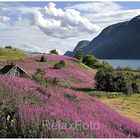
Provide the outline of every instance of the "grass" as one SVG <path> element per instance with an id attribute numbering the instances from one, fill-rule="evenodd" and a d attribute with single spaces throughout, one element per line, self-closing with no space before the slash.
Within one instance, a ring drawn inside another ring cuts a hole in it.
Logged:
<path id="1" fill-rule="evenodd" d="M 72 62 L 78 67 L 86 71 L 92 72 L 95 76 L 95 74 L 97 70 L 95 69 L 93 69 L 87 66 L 81 62 L 75 61 Z"/>
<path id="2" fill-rule="evenodd" d="M 27 54 L 22 51 L 18 49 L 10 49 L 0 48 L 0 60 L 6 60 L 10 59 L 23 58 L 29 56 Z"/>
<path id="3" fill-rule="evenodd" d="M 117 93 L 113 94 L 115 93 L 100 92 L 96 91 L 94 94 L 93 92 L 87 93 L 90 95 L 95 97 L 99 99 L 104 103 L 120 113 L 124 116 L 140 124 L 140 94 L 134 94 L 130 96 L 121 94 L 122 93 Z"/>
<path id="4" fill-rule="evenodd" d="M 104 97 L 102 100 L 104 103 L 108 105 L 112 108 L 119 112 L 123 115 L 127 117 L 140 124 L 140 94 L 133 94 L 135 95 L 127 96 L 128 95 L 124 96 L 119 96 L 115 98 L 105 99 Z"/>

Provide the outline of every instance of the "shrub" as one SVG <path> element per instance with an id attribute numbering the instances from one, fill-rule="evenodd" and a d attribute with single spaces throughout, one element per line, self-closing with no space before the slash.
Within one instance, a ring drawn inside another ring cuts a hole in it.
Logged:
<path id="1" fill-rule="evenodd" d="M 128 72 L 126 73 L 117 73 L 113 70 L 109 69 L 99 69 L 97 72 L 95 77 L 96 81 L 96 88 L 99 90 L 115 92 L 123 92 L 125 94 L 129 94 L 133 93 L 134 90 L 138 90 L 138 86 L 137 86 L 134 84 L 136 80 L 136 79 L 133 73 Z"/>
<path id="2" fill-rule="evenodd" d="M 54 64 L 54 69 L 61 69 L 62 67 L 63 66 L 59 63 L 55 63 L 57 64 Z"/>
<path id="3" fill-rule="evenodd" d="M 49 52 L 52 54 L 60 55 L 59 54 L 56 49 L 52 50 Z"/>
<path id="4" fill-rule="evenodd" d="M 61 64 L 63 68 L 67 65 L 66 64 L 64 60 L 61 60 L 60 63 Z"/>
<path id="5" fill-rule="evenodd" d="M 63 60 L 61 60 L 61 61 L 55 64 L 54 65 L 54 69 L 60 69 L 65 67 L 66 65 L 65 61 Z"/>
<path id="6" fill-rule="evenodd" d="M 6 46 L 5 49 L 13 49 L 12 46 Z"/>
<path id="7" fill-rule="evenodd" d="M 36 73 L 34 74 L 42 76 L 46 74 L 45 73 L 44 69 L 40 68 L 38 68 L 37 70 L 36 68 Z"/>
<path id="8" fill-rule="evenodd" d="M 48 81 L 46 81 L 48 80 L 43 78 L 43 77 L 37 75 L 33 75 L 32 77 L 32 81 L 33 80 L 37 83 L 41 85 L 47 86 Z"/>
<path id="9" fill-rule="evenodd" d="M 75 58 L 79 61 L 81 61 L 83 57 L 82 52 L 82 50 L 80 49 L 78 49 L 75 54 Z"/>
<path id="10" fill-rule="evenodd" d="M 45 72 L 43 69 L 39 68 L 35 70 L 37 71 L 36 72 L 32 77 L 32 79 L 37 83 L 41 85 L 42 85 L 46 86 L 47 84 L 47 80 L 48 79 L 44 78 Z"/>
<path id="11" fill-rule="evenodd" d="M 40 60 L 40 62 L 46 62 L 46 59 L 44 55 L 43 55 Z"/>
<path id="12" fill-rule="evenodd" d="M 92 68 L 95 68 L 98 64 L 99 66 L 99 62 L 97 58 L 96 58 L 92 55 L 88 55 L 84 57 L 82 61 L 84 64 Z"/>
<path id="13" fill-rule="evenodd" d="M 47 96 L 50 97 L 52 95 L 50 93 L 46 92 L 46 90 L 41 87 L 38 87 L 37 90 L 39 92 L 42 94 Z"/>
<path id="14" fill-rule="evenodd" d="M 133 91 L 132 86 L 133 82 L 133 78 L 131 74 L 129 73 L 123 73 L 118 76 L 116 78 L 118 90 L 119 92 L 123 92 L 125 94 L 131 94 Z"/>
<path id="15" fill-rule="evenodd" d="M 132 84 L 133 92 L 136 93 L 140 93 L 140 83 L 138 82 L 136 82 Z"/>
<path id="16" fill-rule="evenodd" d="M 100 66 L 102 68 L 109 69 L 113 69 L 113 67 L 107 62 L 105 61 L 104 60 Z"/>
<path id="17" fill-rule="evenodd" d="M 116 70 L 125 71 L 133 71 L 133 69 L 129 67 L 122 67 L 118 66 L 116 69 Z"/>
<path id="18" fill-rule="evenodd" d="M 83 58 L 82 62 L 89 67 L 94 68 L 102 68 L 109 69 L 113 69 L 111 65 L 107 62 L 103 61 L 101 64 L 100 62 L 95 56 L 91 55 L 87 55 Z"/>
<path id="19" fill-rule="evenodd" d="M 55 77 L 55 78 L 52 79 L 52 85 L 58 85 L 59 83 L 59 79 Z"/>
<path id="20" fill-rule="evenodd" d="M 113 83 L 114 78 L 113 80 L 114 75 L 113 71 L 112 71 L 108 69 L 99 69 L 96 74 L 95 78 L 96 82 L 96 88 L 99 90 L 112 91 L 112 86 L 110 86 L 114 84 Z"/>
<path id="21" fill-rule="evenodd" d="M 74 101 L 76 101 L 77 98 L 76 95 L 73 95 L 65 92 L 63 95 L 63 96 L 69 100 Z"/>

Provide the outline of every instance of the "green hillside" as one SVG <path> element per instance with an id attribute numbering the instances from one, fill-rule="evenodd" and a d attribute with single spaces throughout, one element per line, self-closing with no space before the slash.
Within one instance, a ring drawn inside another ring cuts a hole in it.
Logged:
<path id="1" fill-rule="evenodd" d="M 14 59 L 17 58 L 23 58 L 28 56 L 28 54 L 27 54 L 21 50 L 17 49 L 12 49 L 0 48 L 0 60 Z"/>

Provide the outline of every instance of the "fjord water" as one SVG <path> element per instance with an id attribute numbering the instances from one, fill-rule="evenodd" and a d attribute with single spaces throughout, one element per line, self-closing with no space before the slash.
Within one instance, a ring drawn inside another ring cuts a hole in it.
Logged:
<path id="1" fill-rule="evenodd" d="M 115 68 L 117 68 L 119 66 L 123 68 L 125 67 L 129 67 L 136 70 L 138 68 L 140 68 L 140 59 L 138 60 L 130 60 L 126 59 L 128 60 L 124 59 L 101 59 L 101 61 L 106 61 Z"/>

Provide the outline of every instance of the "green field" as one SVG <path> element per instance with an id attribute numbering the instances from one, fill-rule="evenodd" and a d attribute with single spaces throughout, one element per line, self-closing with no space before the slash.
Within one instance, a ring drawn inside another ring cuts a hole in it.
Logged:
<path id="1" fill-rule="evenodd" d="M 130 118 L 132 120 L 140 124 L 140 94 L 132 94 L 131 96 L 120 94 L 116 95 L 118 94 L 114 93 L 116 94 L 104 92 L 98 92 L 98 91 L 94 93 L 87 93 L 90 95 L 95 97 L 99 99 L 106 104 L 126 117 Z"/>
<path id="2" fill-rule="evenodd" d="M 102 100 L 104 103 L 108 105 L 112 108 L 119 112 L 123 115 L 127 117 L 140 124 L 140 94 L 133 94 L 135 95 L 127 96 L 119 96 L 115 98 L 109 98 L 111 99 L 103 98 Z"/>
<path id="3" fill-rule="evenodd" d="M 0 60 L 6 60 L 10 59 L 23 58 L 28 56 L 26 53 L 18 49 L 10 49 L 0 48 Z"/>

